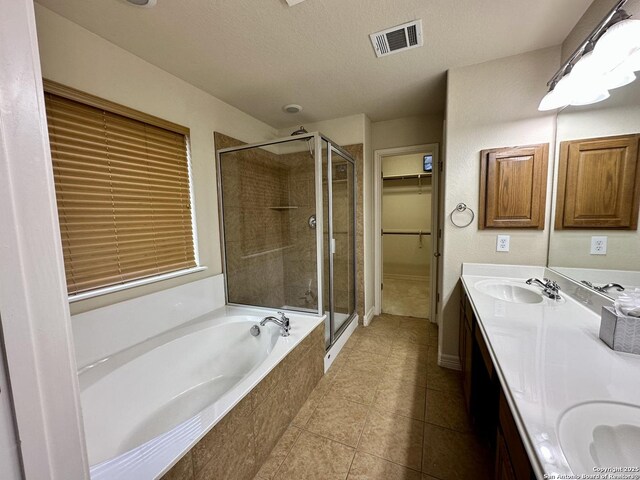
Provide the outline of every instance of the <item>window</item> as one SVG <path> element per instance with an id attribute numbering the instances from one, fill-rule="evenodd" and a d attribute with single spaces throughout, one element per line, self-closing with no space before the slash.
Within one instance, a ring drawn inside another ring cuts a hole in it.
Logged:
<path id="1" fill-rule="evenodd" d="M 188 148 L 188 129 L 49 81 L 45 81 L 45 99 L 68 292 L 70 295 L 190 268 L 196 266 L 191 203 Z"/>

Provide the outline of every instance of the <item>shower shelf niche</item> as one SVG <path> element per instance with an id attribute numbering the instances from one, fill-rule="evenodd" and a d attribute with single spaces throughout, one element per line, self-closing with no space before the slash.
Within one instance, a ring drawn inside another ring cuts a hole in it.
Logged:
<path id="1" fill-rule="evenodd" d="M 297 209 L 300 207 L 296 206 L 269 206 L 268 208 L 272 210 L 282 211 L 287 210 Z"/>

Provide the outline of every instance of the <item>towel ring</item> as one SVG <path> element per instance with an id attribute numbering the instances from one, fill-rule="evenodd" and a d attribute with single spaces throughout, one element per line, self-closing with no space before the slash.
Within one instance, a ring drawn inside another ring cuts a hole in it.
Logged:
<path id="1" fill-rule="evenodd" d="M 453 225 L 459 228 L 464 228 L 470 225 L 473 221 L 475 217 L 474 211 L 464 203 L 459 203 L 455 208 L 449 215 L 451 222 Z M 467 211 L 467 210 L 471 213 L 471 217 L 469 221 L 465 224 L 459 224 L 455 222 L 453 215 L 458 212 L 462 213 L 463 212 Z"/>

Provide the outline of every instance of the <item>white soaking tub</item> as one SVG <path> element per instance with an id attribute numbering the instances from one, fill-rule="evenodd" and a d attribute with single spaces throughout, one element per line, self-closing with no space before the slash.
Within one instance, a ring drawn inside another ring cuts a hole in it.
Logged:
<path id="1" fill-rule="evenodd" d="M 82 368 L 79 375 L 86 439 L 92 480 L 140 480 L 157 478 L 164 473 L 272 370 L 287 354 L 322 322 L 324 317 L 292 313 L 286 313 L 291 322 L 290 337 L 282 337 L 278 326 L 269 322 L 257 337 L 250 336 L 249 329 L 267 315 L 276 315 L 272 310 L 224 307 Z"/>

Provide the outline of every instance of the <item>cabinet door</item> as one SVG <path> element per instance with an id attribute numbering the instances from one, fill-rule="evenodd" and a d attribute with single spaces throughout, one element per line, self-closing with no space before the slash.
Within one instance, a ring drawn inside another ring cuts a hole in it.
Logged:
<path id="1" fill-rule="evenodd" d="M 495 471 L 495 480 L 517 480 L 510 460 L 508 451 L 501 431 L 498 427 L 497 434 L 496 456 Z"/>
<path id="2" fill-rule="evenodd" d="M 601 228 L 637 230 L 640 180 L 638 172 L 638 135 L 626 135 L 622 136 L 578 140 L 561 142 L 557 194 L 555 229 L 582 228 Z"/>
<path id="3" fill-rule="evenodd" d="M 546 194 L 548 170 L 548 143 L 524 147 L 504 148 L 481 151 L 480 203 L 479 208 L 479 228 L 529 228 L 544 229 L 545 220 Z"/>
<path id="4" fill-rule="evenodd" d="M 472 368 L 473 342 L 472 331 L 468 322 L 464 321 L 462 326 L 463 330 L 464 342 L 463 369 L 464 373 L 463 378 L 463 388 L 467 409 L 470 410 L 471 406 L 472 378 Z"/>

